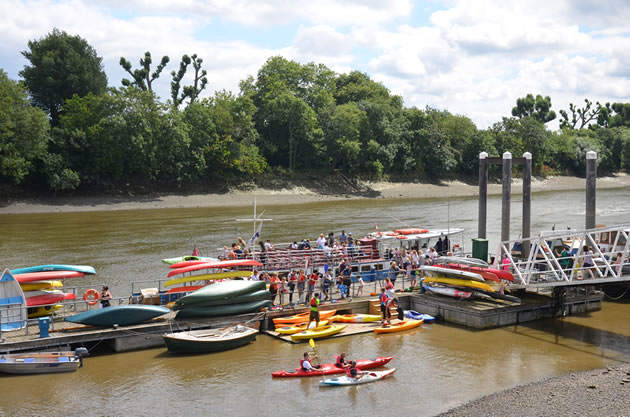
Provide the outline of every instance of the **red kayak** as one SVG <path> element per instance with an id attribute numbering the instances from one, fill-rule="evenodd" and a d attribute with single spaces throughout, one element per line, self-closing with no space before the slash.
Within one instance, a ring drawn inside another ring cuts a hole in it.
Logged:
<path id="1" fill-rule="evenodd" d="M 192 292 L 197 290 L 205 286 L 206 285 L 187 285 L 189 286 L 184 286 L 176 287 L 172 288 L 165 292 L 168 294 L 186 292 Z"/>
<path id="2" fill-rule="evenodd" d="M 284 370 L 272 372 L 272 377 L 295 377 L 318 376 L 336 374 L 345 372 L 345 369 L 337 367 L 334 363 L 328 363 L 326 364 L 322 364 L 320 369 L 308 372 L 304 371 L 300 368 L 289 371 Z M 357 360 L 357 368 L 361 370 L 370 369 L 383 366 L 392 360 L 394 357 L 379 357 L 373 360 L 361 359 L 363 360 Z"/>
<path id="3" fill-rule="evenodd" d="M 485 268 L 469 266 L 465 265 L 449 264 L 447 265 L 437 265 L 435 266 L 446 267 L 452 269 L 466 271 L 476 273 L 481 275 L 484 279 L 489 280 L 497 281 L 502 280 L 513 281 L 513 274 L 508 271 L 492 268 Z"/>
<path id="4" fill-rule="evenodd" d="M 242 260 L 234 260 L 211 262 L 206 262 L 198 264 L 190 265 L 185 267 L 174 269 L 167 274 L 167 278 L 168 277 L 194 271 L 206 269 L 217 269 L 230 268 L 240 266 L 263 266 L 263 264 L 257 261 L 253 260 L 244 259 Z"/>
<path id="5" fill-rule="evenodd" d="M 70 278 L 81 278 L 85 275 L 83 272 L 71 271 L 44 271 L 40 272 L 35 272 L 19 274 L 15 274 L 14 276 L 18 283 L 27 283 L 45 280 L 56 280 Z"/>

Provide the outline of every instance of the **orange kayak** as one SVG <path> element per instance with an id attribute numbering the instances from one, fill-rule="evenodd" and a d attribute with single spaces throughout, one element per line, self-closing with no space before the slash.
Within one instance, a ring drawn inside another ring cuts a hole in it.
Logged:
<path id="1" fill-rule="evenodd" d="M 286 324 L 297 324 L 307 322 L 309 318 L 310 312 L 306 312 L 292 316 L 272 319 L 275 326 Z M 320 320 L 327 319 L 333 316 L 336 312 L 336 310 L 326 310 L 324 311 L 320 311 Z"/>
<path id="2" fill-rule="evenodd" d="M 375 333 L 390 333 L 412 329 L 419 326 L 423 323 L 423 319 L 419 320 L 408 320 L 396 323 L 389 325 L 376 328 L 374 330 Z"/>

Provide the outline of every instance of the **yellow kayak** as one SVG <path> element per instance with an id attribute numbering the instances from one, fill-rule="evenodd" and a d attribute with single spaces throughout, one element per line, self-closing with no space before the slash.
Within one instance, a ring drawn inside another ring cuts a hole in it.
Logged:
<path id="1" fill-rule="evenodd" d="M 27 283 L 19 284 L 24 292 L 31 291 L 60 288 L 63 287 L 63 283 L 59 280 L 46 280 L 42 281 L 36 281 Z"/>
<path id="2" fill-rule="evenodd" d="M 437 283 L 450 285 L 455 286 L 473 288 L 494 292 L 494 289 L 490 285 L 480 282 L 471 280 L 463 279 L 452 278 L 436 277 L 426 277 L 424 280 L 425 283 Z"/>
<path id="3" fill-rule="evenodd" d="M 214 280 L 231 278 L 244 277 L 251 277 L 254 273 L 251 271 L 229 271 L 225 272 L 222 272 L 189 276 L 172 279 L 167 281 L 163 286 L 166 287 L 174 285 L 188 282 L 210 280 Z"/>
<path id="4" fill-rule="evenodd" d="M 63 304 L 57 304 L 53 306 L 46 306 L 29 307 L 27 311 L 28 311 L 28 319 L 34 318 L 43 317 L 52 315 L 53 307 L 55 311 L 63 307 Z"/>
<path id="5" fill-rule="evenodd" d="M 291 335 L 291 339 L 294 341 L 321 338 L 327 337 L 336 334 L 340 332 L 348 326 L 346 323 L 341 325 L 329 325 L 325 326 L 315 329 L 309 330 L 305 330 L 295 334 Z"/>
<path id="6" fill-rule="evenodd" d="M 305 323 L 282 327 L 274 329 L 276 332 L 282 334 L 294 334 L 299 332 L 305 330 L 308 323 Z M 317 329 L 327 325 L 329 320 L 323 320 L 319 322 L 319 326 L 315 327 L 316 323 L 312 322 L 310 329 Z"/>
<path id="7" fill-rule="evenodd" d="M 365 314 L 344 314 L 346 315 L 341 315 L 333 316 L 336 318 L 335 321 L 346 323 L 360 323 L 380 321 L 383 317 L 381 315 Z"/>

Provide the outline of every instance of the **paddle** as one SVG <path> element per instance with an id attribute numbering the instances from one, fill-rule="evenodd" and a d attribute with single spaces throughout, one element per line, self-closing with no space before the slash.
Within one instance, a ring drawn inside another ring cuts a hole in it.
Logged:
<path id="1" fill-rule="evenodd" d="M 309 346 L 312 348 L 315 355 L 317 359 L 318 365 L 319 366 L 321 367 L 321 363 L 318 355 L 317 354 L 315 347 L 315 343 L 313 339 L 311 339 L 313 338 L 309 339 Z M 322 372 L 323 374 L 323 369 Z"/>

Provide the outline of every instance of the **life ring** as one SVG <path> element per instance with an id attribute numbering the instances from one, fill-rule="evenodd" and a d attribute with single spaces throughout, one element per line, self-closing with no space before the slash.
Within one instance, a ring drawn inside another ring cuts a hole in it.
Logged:
<path id="1" fill-rule="evenodd" d="M 396 239 L 402 239 L 400 240 L 404 239 L 407 239 L 407 236 L 403 236 L 405 235 L 401 236 L 396 236 Z"/>
<path id="2" fill-rule="evenodd" d="M 83 300 L 87 302 L 89 306 L 90 305 L 95 305 L 98 301 L 100 298 L 100 294 L 97 290 L 93 289 L 89 289 L 84 292 L 83 296 Z"/>

